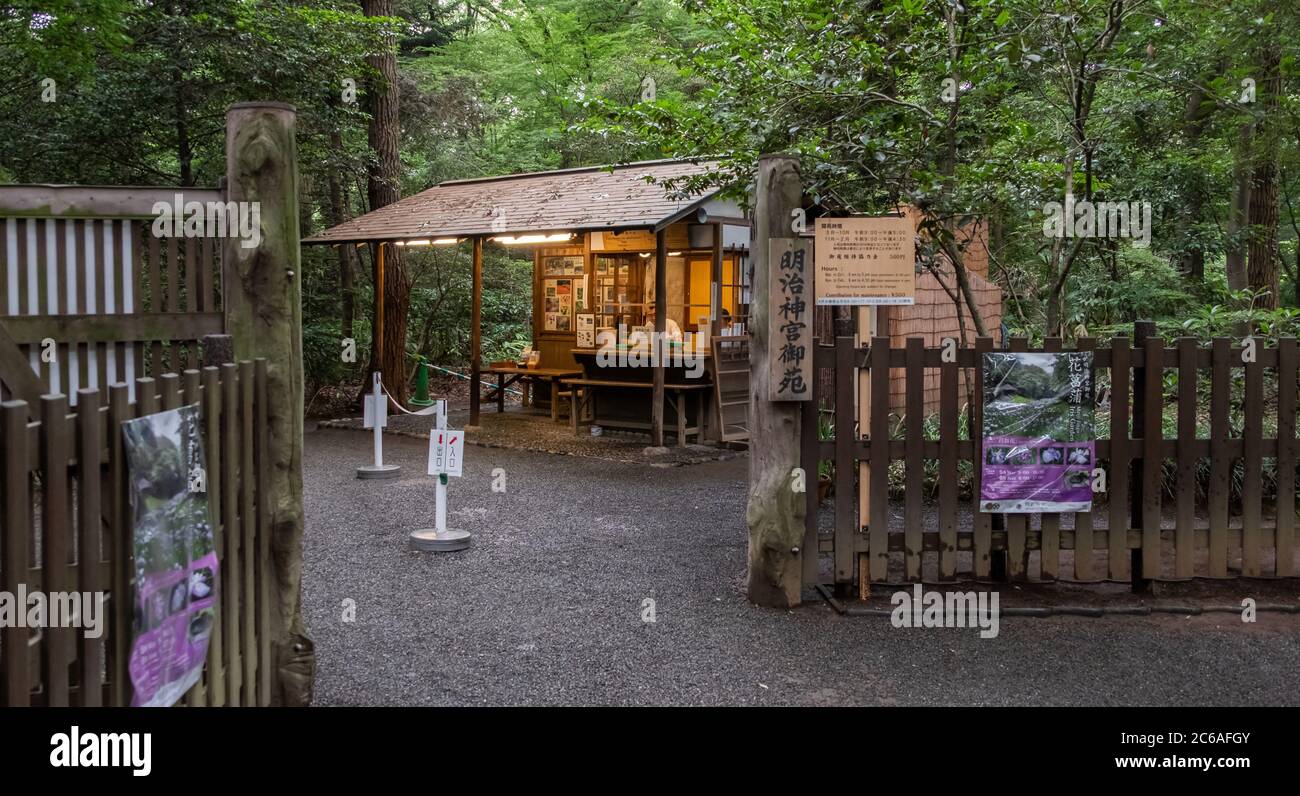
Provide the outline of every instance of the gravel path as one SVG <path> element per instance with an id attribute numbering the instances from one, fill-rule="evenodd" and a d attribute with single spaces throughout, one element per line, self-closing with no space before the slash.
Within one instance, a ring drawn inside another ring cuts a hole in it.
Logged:
<path id="1" fill-rule="evenodd" d="M 467 448 L 465 475 L 450 486 L 451 525 L 472 531 L 475 545 L 466 552 L 438 556 L 408 551 L 407 532 L 433 524 L 433 483 L 423 472 L 427 442 L 395 436 L 385 439 L 385 459 L 405 468 L 401 480 L 364 483 L 353 476 L 370 451 L 365 433 L 322 429 L 308 434 L 306 448 L 305 610 L 318 653 L 317 705 L 616 704 L 765 705 L 1020 704 L 1300 704 L 1294 674 L 1300 667 L 1300 615 L 1264 614 L 1251 626 L 1229 615 L 1027 619 L 1004 618 L 997 639 L 981 639 L 975 630 L 895 629 L 882 617 L 841 616 L 817 601 L 792 612 L 757 608 L 744 599 L 745 540 L 744 513 L 746 458 L 668 468 L 502 449 Z M 505 493 L 490 490 L 495 467 L 505 476 Z M 654 599 L 655 623 L 642 621 L 646 599 Z M 343 621 L 347 599 L 355 603 L 355 621 Z"/>

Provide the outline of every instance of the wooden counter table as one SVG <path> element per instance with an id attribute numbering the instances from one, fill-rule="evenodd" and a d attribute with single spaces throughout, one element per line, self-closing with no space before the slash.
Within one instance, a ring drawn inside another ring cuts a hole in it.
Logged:
<path id="1" fill-rule="evenodd" d="M 575 388 L 571 422 L 576 434 L 584 422 L 607 427 L 649 431 L 651 427 L 654 369 L 648 362 L 648 355 L 644 348 L 636 351 L 643 359 L 635 366 L 627 361 L 628 349 L 620 348 L 602 357 L 600 349 L 572 349 L 571 353 L 583 370 L 581 378 L 565 378 L 562 383 Z M 692 357 L 699 357 L 696 368 L 687 367 L 675 350 L 670 352 L 664 368 L 665 403 L 677 413 L 677 445 L 685 445 L 689 435 L 695 434 L 702 443 L 707 430 L 708 406 L 712 390 L 707 351 L 692 352 Z M 697 400 L 689 401 L 693 393 Z"/>

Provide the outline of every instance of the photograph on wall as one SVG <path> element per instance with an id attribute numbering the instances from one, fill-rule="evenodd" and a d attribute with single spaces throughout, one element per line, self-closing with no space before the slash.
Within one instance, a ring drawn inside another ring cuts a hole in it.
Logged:
<path id="1" fill-rule="evenodd" d="M 1095 425 L 1092 352 L 1045 353 L 1020 353 L 998 352 L 983 355 L 983 466 L 979 509 L 985 513 L 1090 512 L 1092 503 L 1091 477 L 1095 452 Z"/>
<path id="2" fill-rule="evenodd" d="M 574 255 L 572 256 L 554 256 L 545 258 L 543 273 L 547 276 L 555 276 L 579 274 L 584 272 L 582 255 Z"/>
<path id="3" fill-rule="evenodd" d="M 135 577 L 132 632 L 129 662 L 133 706 L 169 706 L 175 704 L 200 679 L 215 618 L 219 568 L 208 501 L 199 409 L 196 404 L 128 421 L 122 424 L 129 474 Z"/>

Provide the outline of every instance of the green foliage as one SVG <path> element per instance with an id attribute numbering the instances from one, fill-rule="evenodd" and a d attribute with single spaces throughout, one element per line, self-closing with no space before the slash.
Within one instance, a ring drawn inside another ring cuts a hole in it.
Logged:
<path id="1" fill-rule="evenodd" d="M 297 106 L 304 235 L 334 223 L 334 196 L 347 217 L 366 213 L 368 56 L 397 48 L 401 105 L 402 193 L 410 194 L 447 179 L 663 157 L 716 157 L 720 173 L 668 186 L 686 193 L 717 185 L 746 198 L 760 152 L 796 153 L 809 196 L 834 212 L 887 213 L 905 202 L 923 211 L 924 257 L 963 254 L 952 228 L 978 216 L 988 221 L 993 278 L 1004 291 L 1005 322 L 1013 333 L 1107 336 L 1127 332 L 1139 317 L 1157 320 L 1162 336 L 1295 335 L 1300 196 L 1300 76 L 1295 55 L 1300 14 L 1293 5 L 1247 0 L 1229 5 L 1173 0 L 973 0 L 960 4 L 935 0 L 506 0 L 485 5 L 398 0 L 392 19 L 365 18 L 355 0 L 191 0 L 182 4 L 124 0 L 15 0 L 0 16 L 0 181 L 212 186 L 224 172 L 223 113 L 235 100 L 281 100 Z M 367 364 L 373 289 L 365 251 L 352 258 L 358 364 L 343 363 L 338 355 L 345 324 L 337 252 L 308 246 L 303 251 L 304 348 L 309 384 L 355 382 Z M 461 249 L 411 250 L 408 356 L 458 368 L 469 358 L 469 264 Z M 1260 289 L 1229 291 L 1225 256 L 1268 230 L 1229 231 L 1234 169 L 1276 166 L 1281 310 Z M 485 359 L 513 357 L 530 338 L 531 264 L 490 246 L 486 258 L 482 332 Z M 1042 207 L 1066 194 L 1152 203 L 1151 247 L 1124 240 L 1045 238 Z M 1282 53 L 1277 106 L 1241 101 L 1246 77 L 1264 91 L 1262 57 L 1274 43 Z M 58 101 L 41 103 L 41 80 L 55 79 Z M 1204 278 L 1189 278 L 1187 260 L 1204 258 Z M 360 91 L 355 105 L 342 97 L 348 80 Z"/>

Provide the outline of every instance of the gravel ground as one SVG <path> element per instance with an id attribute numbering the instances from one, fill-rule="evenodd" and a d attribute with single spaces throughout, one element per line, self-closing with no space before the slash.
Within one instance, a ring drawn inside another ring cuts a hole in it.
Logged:
<path id="1" fill-rule="evenodd" d="M 840 615 L 815 599 L 793 612 L 758 608 L 744 600 L 746 458 L 669 468 L 493 448 L 468 448 L 464 479 L 452 479 L 450 524 L 474 533 L 471 550 L 439 556 L 408 551 L 407 532 L 433 524 L 433 481 L 423 474 L 427 443 L 398 436 L 385 438 L 385 459 L 405 468 L 398 481 L 357 481 L 353 469 L 370 455 L 367 436 L 351 431 L 324 430 L 308 433 L 306 448 L 305 610 L 318 655 L 316 705 L 630 704 L 743 705 L 1029 705 L 1300 704 L 1294 674 L 1300 666 L 1300 615 L 1260 614 L 1260 622 L 1247 626 L 1231 615 L 1120 617 L 1003 618 L 998 637 L 986 640 L 970 629 L 895 629 L 882 617 Z M 505 475 L 505 492 L 491 491 L 494 468 Z M 654 600 L 655 622 L 642 621 L 647 599 Z M 348 599 L 355 604 L 355 621 L 343 621 Z M 1242 595 L 1225 591 L 1215 602 Z"/>

